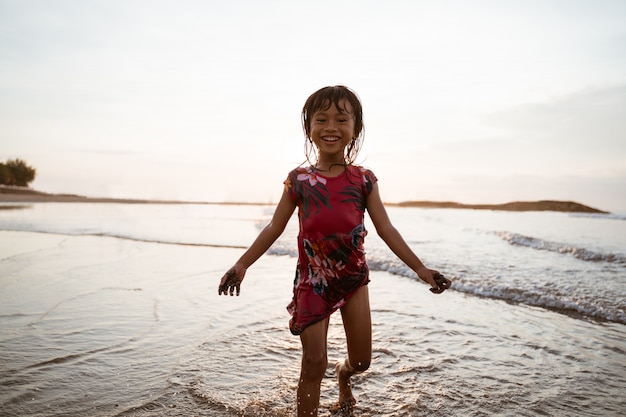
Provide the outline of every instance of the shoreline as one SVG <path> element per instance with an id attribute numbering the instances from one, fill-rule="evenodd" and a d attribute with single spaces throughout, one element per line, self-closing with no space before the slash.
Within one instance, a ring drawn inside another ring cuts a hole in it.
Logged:
<path id="1" fill-rule="evenodd" d="M 0 203 L 44 203 L 48 202 L 55 203 L 107 203 L 130 204 L 189 204 L 212 205 L 274 205 L 274 203 L 242 202 L 218 202 L 196 201 L 162 200 L 158 200 L 123 198 L 89 197 L 72 194 L 55 194 L 38 191 L 29 188 L 0 186 Z M 569 201 L 545 200 L 537 201 L 519 201 L 500 204 L 466 204 L 455 202 L 417 201 L 406 201 L 397 203 L 385 202 L 386 206 L 395 207 L 440 208 L 469 209 L 476 210 L 492 210 L 524 212 L 529 211 L 548 211 L 578 213 L 605 214 L 610 214 L 610 212 L 587 206 L 580 203 Z"/>
<path id="2" fill-rule="evenodd" d="M 236 202 L 220 202 L 192 201 L 174 200 L 121 198 L 103 197 L 90 197 L 73 194 L 60 194 L 48 193 L 26 188 L 0 186 L 0 203 L 35 203 L 40 202 L 44 203 L 48 202 L 57 203 L 108 203 L 131 204 L 189 204 L 212 205 L 252 205 L 256 206 L 263 205 L 274 205 L 274 203 Z"/>

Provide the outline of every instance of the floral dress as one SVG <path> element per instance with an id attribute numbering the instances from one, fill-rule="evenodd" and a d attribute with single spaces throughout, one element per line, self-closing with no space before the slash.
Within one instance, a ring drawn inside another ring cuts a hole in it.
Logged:
<path id="1" fill-rule="evenodd" d="M 358 166 L 348 165 L 345 172 L 335 177 L 327 177 L 310 167 L 299 167 L 290 172 L 285 183 L 286 190 L 294 203 L 298 206 L 299 230 L 298 241 L 298 263 L 295 276 L 293 299 L 287 308 L 291 315 L 290 330 L 295 335 L 299 335 L 306 327 L 327 317 L 343 306 L 350 297 L 360 288 L 369 282 L 369 271 L 366 263 L 363 245 L 367 232 L 363 224 L 367 196 L 371 193 L 373 186 L 377 179 L 370 170 Z"/>

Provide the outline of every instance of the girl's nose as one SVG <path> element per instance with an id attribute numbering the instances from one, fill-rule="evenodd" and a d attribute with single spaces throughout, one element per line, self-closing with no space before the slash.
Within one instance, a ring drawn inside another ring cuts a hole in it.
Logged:
<path id="1" fill-rule="evenodd" d="M 336 130 L 336 126 L 334 121 L 329 121 L 326 126 L 326 130 L 330 130 L 332 131 Z"/>

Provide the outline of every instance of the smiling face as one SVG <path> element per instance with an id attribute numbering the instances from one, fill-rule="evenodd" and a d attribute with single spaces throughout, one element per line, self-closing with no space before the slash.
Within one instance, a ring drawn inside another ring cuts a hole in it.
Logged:
<path id="1" fill-rule="evenodd" d="M 334 159 L 332 163 L 350 164 L 354 162 L 359 152 L 362 143 L 363 123 L 362 106 L 358 97 L 355 92 L 344 86 L 339 85 L 320 88 L 306 100 L 302 110 L 302 124 L 306 137 L 305 150 L 308 161 L 314 163 L 312 160 L 323 156 L 320 152 L 335 154 L 336 148 L 341 148 L 344 153 L 340 158 Z M 348 133 L 350 127 L 345 128 L 347 124 L 351 125 L 352 131 Z M 325 126 L 326 130 L 322 131 Z"/>
<path id="2" fill-rule="evenodd" d="M 320 159 L 324 159 L 329 158 L 336 161 L 344 159 L 344 150 L 355 137 L 355 121 L 352 112 L 352 107 L 346 99 L 338 101 L 338 108 L 334 103 L 330 103 L 328 108 L 323 108 L 315 112 L 310 120 L 310 127 L 309 136 L 318 149 Z"/>

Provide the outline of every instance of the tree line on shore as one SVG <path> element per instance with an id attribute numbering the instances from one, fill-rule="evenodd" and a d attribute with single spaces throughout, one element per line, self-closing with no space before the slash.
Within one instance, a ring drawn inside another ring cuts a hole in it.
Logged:
<path id="1" fill-rule="evenodd" d="M 10 186 L 20 186 L 25 187 L 35 179 L 36 173 L 36 169 L 30 166 L 24 161 L 20 159 L 9 159 L 4 163 L 0 163 L 0 184 Z"/>

